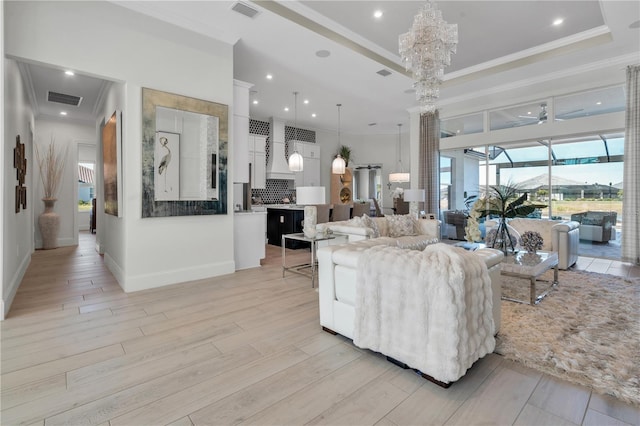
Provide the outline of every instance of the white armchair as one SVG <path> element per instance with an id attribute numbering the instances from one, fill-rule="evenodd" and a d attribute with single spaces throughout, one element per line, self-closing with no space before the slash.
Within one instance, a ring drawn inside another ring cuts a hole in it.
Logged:
<path id="1" fill-rule="evenodd" d="M 543 239 L 542 251 L 554 251 L 558 253 L 559 262 L 558 269 L 567 269 L 577 262 L 579 246 L 579 233 L 580 223 L 575 221 L 521 218 L 515 218 L 508 221 L 508 225 L 514 229 L 521 235 L 527 231 L 534 231 L 540 233 Z M 486 223 L 487 230 L 497 223 L 489 219 Z"/>

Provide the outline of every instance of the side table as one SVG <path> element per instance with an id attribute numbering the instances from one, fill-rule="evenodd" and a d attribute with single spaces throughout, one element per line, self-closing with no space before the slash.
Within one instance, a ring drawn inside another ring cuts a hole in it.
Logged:
<path id="1" fill-rule="evenodd" d="M 541 301 L 550 291 L 554 287 L 558 285 L 558 252 L 543 252 L 529 253 L 525 251 L 521 251 L 512 256 L 505 257 L 501 266 L 501 275 L 527 279 L 530 281 L 530 293 L 529 304 L 533 306 Z M 538 295 L 536 289 L 537 278 L 542 274 L 552 268 L 554 268 L 554 275 L 552 284 L 543 292 Z M 520 303 L 526 303 L 528 302 L 516 299 L 502 296 L 502 299 Z"/>
<path id="2" fill-rule="evenodd" d="M 287 271 L 311 277 L 311 285 L 314 289 L 317 272 L 317 255 L 316 257 L 318 243 L 322 241 L 327 241 L 339 239 L 346 239 L 346 236 L 338 234 L 332 234 L 325 236 L 320 234 L 313 238 L 309 238 L 304 235 L 304 233 L 293 233 L 291 234 L 283 234 L 281 247 L 282 253 L 282 259 L 283 279 L 285 276 L 285 272 Z M 311 247 L 311 256 L 310 263 L 306 263 L 288 266 L 286 262 L 286 239 L 309 242 Z"/>

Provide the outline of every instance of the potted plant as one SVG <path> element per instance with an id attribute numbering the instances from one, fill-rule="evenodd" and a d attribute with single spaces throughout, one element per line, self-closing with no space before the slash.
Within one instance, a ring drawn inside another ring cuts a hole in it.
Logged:
<path id="1" fill-rule="evenodd" d="M 60 151 L 56 149 L 55 140 L 52 135 L 50 143 L 42 153 L 37 144 L 35 144 L 35 152 L 40 174 L 40 178 L 43 185 L 44 196 L 42 199 L 45 205 L 45 209 L 38 219 L 38 223 L 42 239 L 42 249 L 49 249 L 56 248 L 60 225 L 60 217 L 53 209 L 57 200 L 56 196 L 61 184 L 67 153 L 67 149 Z"/>
<path id="2" fill-rule="evenodd" d="M 478 241 L 480 236 L 479 228 L 479 219 L 492 216 L 498 218 L 498 224 L 495 230 L 495 236 L 488 241 L 491 247 L 500 249 L 506 254 L 515 251 L 517 240 L 510 235 L 507 225 L 507 219 L 518 217 L 525 217 L 539 208 L 544 208 L 548 206 L 541 204 L 530 203 L 528 200 L 528 193 L 524 192 L 519 196 L 520 192 L 516 185 L 510 184 L 504 185 L 494 185 L 490 186 L 488 197 L 481 197 L 474 203 L 469 216 L 465 230 L 465 237 L 468 241 L 473 242 Z"/>
<path id="3" fill-rule="evenodd" d="M 348 167 L 351 153 L 351 148 L 347 146 L 343 145 L 339 148 L 338 154 L 344 159 L 345 163 L 345 167 Z"/>

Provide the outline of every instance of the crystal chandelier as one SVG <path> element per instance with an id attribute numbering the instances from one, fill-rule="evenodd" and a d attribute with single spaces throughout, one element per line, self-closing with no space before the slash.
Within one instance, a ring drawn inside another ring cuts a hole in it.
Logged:
<path id="1" fill-rule="evenodd" d="M 458 33 L 457 24 L 448 24 L 443 20 L 441 12 L 432 0 L 428 0 L 420 12 L 414 17 L 414 21 L 410 31 L 399 36 L 399 51 L 401 58 L 407 70 L 411 69 L 415 82 L 416 98 L 420 103 L 422 112 L 434 112 L 436 108 L 435 103 L 439 96 L 439 89 L 444 73 L 444 67 L 450 65 L 452 53 L 456 53 L 456 49 L 458 41 Z"/>

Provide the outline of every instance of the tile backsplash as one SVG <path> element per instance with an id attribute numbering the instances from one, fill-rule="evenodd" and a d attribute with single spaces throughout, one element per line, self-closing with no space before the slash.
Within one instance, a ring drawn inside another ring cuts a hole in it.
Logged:
<path id="1" fill-rule="evenodd" d="M 295 197 L 294 180 L 267 179 L 265 189 L 252 189 L 252 195 L 255 203 L 259 198 L 263 204 L 273 204 L 282 203 L 282 199 L 286 197 L 293 201 L 292 197 Z"/>

